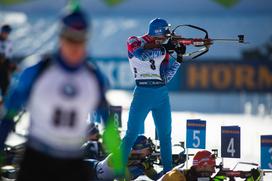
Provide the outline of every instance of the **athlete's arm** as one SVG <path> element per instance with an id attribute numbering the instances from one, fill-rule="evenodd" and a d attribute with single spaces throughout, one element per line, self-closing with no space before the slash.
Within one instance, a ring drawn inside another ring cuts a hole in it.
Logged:
<path id="1" fill-rule="evenodd" d="M 134 36 L 130 37 L 129 37 L 127 42 L 128 56 L 130 58 L 135 57 L 143 61 L 148 61 L 153 59 L 153 60 L 157 57 L 164 55 L 165 55 L 166 50 L 162 47 L 152 43 L 145 43 L 141 41 L 138 37 Z"/>
<path id="2" fill-rule="evenodd" d="M 175 75 L 179 68 L 181 64 L 179 62 L 175 61 L 174 62 L 168 65 L 166 65 L 167 67 L 166 66 L 165 77 L 166 83 L 170 82 Z"/>
<path id="3" fill-rule="evenodd" d="M 18 82 L 13 86 L 12 87 L 6 99 L 5 100 L 5 106 L 6 113 L 0 122 L 0 151 L 4 148 L 4 143 L 9 133 L 13 128 L 15 125 L 14 118 L 20 111 L 26 103 L 29 97 L 30 92 L 31 90 L 32 84 L 39 69 L 40 65 L 38 64 L 34 66 L 26 69 L 21 75 Z"/>
<path id="4" fill-rule="evenodd" d="M 166 71 L 166 78 L 165 78 L 167 83 L 170 82 L 170 81 L 174 76 L 178 70 L 183 60 L 183 59 L 182 55 L 185 54 L 186 50 L 186 46 L 182 45 L 178 46 L 180 47 L 175 47 L 174 50 L 176 52 L 177 56 L 176 61 L 175 61 L 171 64 L 167 66 Z"/>

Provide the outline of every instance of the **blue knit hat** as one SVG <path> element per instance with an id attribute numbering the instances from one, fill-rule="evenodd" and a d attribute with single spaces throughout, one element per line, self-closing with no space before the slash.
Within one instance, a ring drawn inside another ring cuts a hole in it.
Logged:
<path id="1" fill-rule="evenodd" d="M 6 24 L 1 27 L 1 32 L 4 32 L 9 34 L 12 30 L 12 28 L 8 25 Z"/>
<path id="2" fill-rule="evenodd" d="M 83 42 L 87 40 L 88 38 L 88 32 L 89 26 L 88 21 L 84 12 L 78 9 L 65 15 L 62 19 L 61 24 L 60 36 L 69 40 L 79 42 Z"/>

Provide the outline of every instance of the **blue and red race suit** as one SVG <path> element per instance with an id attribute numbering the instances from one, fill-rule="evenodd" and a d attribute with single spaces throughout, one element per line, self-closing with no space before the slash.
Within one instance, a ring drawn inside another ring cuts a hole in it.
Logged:
<path id="1" fill-rule="evenodd" d="M 144 46 L 147 43 L 151 43 L 155 41 L 150 35 L 145 35 L 141 37 L 133 36 L 129 38 L 127 43 L 128 51 L 128 56 L 131 68 L 136 82 L 136 86 L 134 90 L 133 98 L 130 109 L 127 130 L 122 142 L 121 147 L 123 151 L 124 163 L 128 161 L 128 156 L 135 141 L 140 131 L 144 124 L 144 121 L 148 113 L 151 111 L 157 131 L 160 142 L 162 163 L 164 168 L 164 172 L 171 170 L 172 166 L 171 129 L 171 111 L 168 93 L 168 89 L 166 85 L 174 76 L 181 64 L 177 62 L 169 63 L 170 55 L 165 48 L 159 48 L 145 49 Z"/>

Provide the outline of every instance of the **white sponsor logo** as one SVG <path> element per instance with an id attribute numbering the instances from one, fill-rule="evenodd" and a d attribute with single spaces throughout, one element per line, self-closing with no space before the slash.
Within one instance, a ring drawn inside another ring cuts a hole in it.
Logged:
<path id="1" fill-rule="evenodd" d="M 157 29 L 156 28 L 155 33 L 162 33 L 162 30 L 161 29 Z"/>

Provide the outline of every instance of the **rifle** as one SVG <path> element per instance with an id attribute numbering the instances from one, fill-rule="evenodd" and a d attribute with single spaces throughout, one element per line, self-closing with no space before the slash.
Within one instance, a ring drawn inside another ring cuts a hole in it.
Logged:
<path id="1" fill-rule="evenodd" d="M 222 43 L 230 42 L 234 42 L 242 44 L 247 44 L 250 42 L 245 42 L 244 39 L 244 35 L 238 35 L 238 39 L 232 38 L 221 38 L 215 39 L 209 38 L 209 36 L 208 31 L 200 27 L 193 25 L 187 24 L 183 24 L 175 27 L 172 31 L 168 30 L 168 32 L 166 35 L 167 41 L 164 42 L 169 42 L 175 46 L 177 47 L 186 46 L 193 46 L 199 48 L 198 50 L 190 52 L 184 54 L 183 57 L 192 57 L 192 59 L 194 59 L 203 55 L 208 52 L 211 46 L 212 45 L 217 42 L 224 42 Z M 177 29 L 181 28 L 185 28 L 183 27 L 188 27 L 199 31 L 205 34 L 203 38 L 186 38 L 182 36 L 175 33 Z M 160 48 L 164 47 L 165 43 L 159 44 L 147 43 L 144 47 L 144 49 Z M 169 50 L 170 54 L 175 50 Z"/>
<path id="2" fill-rule="evenodd" d="M 235 181 L 235 177 L 236 179 L 238 177 L 246 180 L 255 181 L 261 181 L 265 173 L 272 173 L 272 171 L 265 171 L 259 168 L 259 164 L 251 162 L 237 162 L 237 164 L 232 168 L 234 169 L 226 168 L 223 166 L 223 162 L 219 162 L 221 163 L 215 167 L 215 168 L 219 169 L 212 179 L 214 181 L 223 181 L 227 179 L 230 181 Z M 248 171 L 236 170 L 235 170 L 238 164 L 240 164 L 249 165 L 253 167 L 255 167 Z M 212 151 L 215 156 L 215 158 L 219 158 L 218 155 L 218 149 L 212 149 Z"/>
<path id="3" fill-rule="evenodd" d="M 238 39 L 230 39 L 226 38 L 214 39 L 209 38 L 209 36 L 208 31 L 204 29 L 194 25 L 186 24 L 182 24 L 184 25 L 179 25 L 175 27 L 171 32 L 169 29 L 169 33 L 166 36 L 168 37 L 169 41 L 173 42 L 174 44 L 179 45 L 181 44 L 187 46 L 191 45 L 195 47 L 202 47 L 196 51 L 186 53 L 182 56 L 187 56 L 191 57 L 192 55 L 192 59 L 194 59 L 198 57 L 203 55 L 209 51 L 210 46 L 217 42 L 235 42 L 244 44 L 248 44 L 248 42 L 245 42 L 244 39 L 244 35 L 238 35 Z M 178 35 L 174 32 L 179 28 L 184 28 L 182 27 L 187 27 L 200 31 L 204 33 L 204 37 L 202 38 L 185 38 L 180 35 Z"/>
<path id="4" fill-rule="evenodd" d="M 179 168 L 183 168 L 186 161 L 186 156 L 185 151 L 184 142 L 179 142 L 179 144 L 175 144 L 172 146 L 177 147 L 181 147 L 182 149 L 182 151 L 176 154 L 172 154 L 172 156 L 173 166 L 179 166 Z M 147 157 L 147 159 L 151 164 L 162 165 L 161 161 L 160 152 L 156 147 L 156 146 L 149 137 L 149 140 L 151 144 L 152 154 Z M 188 157 L 191 156 L 193 156 L 193 154 L 189 154 Z"/>
<path id="5" fill-rule="evenodd" d="M 258 164 L 257 163 L 243 162 L 238 162 L 232 170 L 228 168 L 224 168 L 223 165 L 222 161 L 218 166 L 215 167 L 219 169 L 219 170 L 213 178 L 212 180 L 215 181 L 222 181 L 228 178 L 229 180 L 230 181 L 235 181 L 235 177 L 236 179 L 238 177 L 246 180 L 248 179 L 254 181 L 260 181 L 264 178 L 262 177 L 268 173 L 272 173 L 272 171 L 269 171 L 260 169 Z M 252 168 L 252 169 L 248 171 L 244 171 L 238 170 L 239 171 L 234 170 L 238 164 L 243 164 L 255 166 L 258 168 Z"/>
<path id="6" fill-rule="evenodd" d="M 235 181 L 235 177 L 244 178 L 248 178 L 252 176 L 252 172 L 250 171 L 239 171 L 241 170 L 235 171 L 228 168 L 224 168 L 222 163 L 215 167 L 220 169 L 219 170 L 216 174 L 213 179 L 215 181 L 222 181 L 226 179 L 227 178 L 229 178 L 229 181 Z"/>

